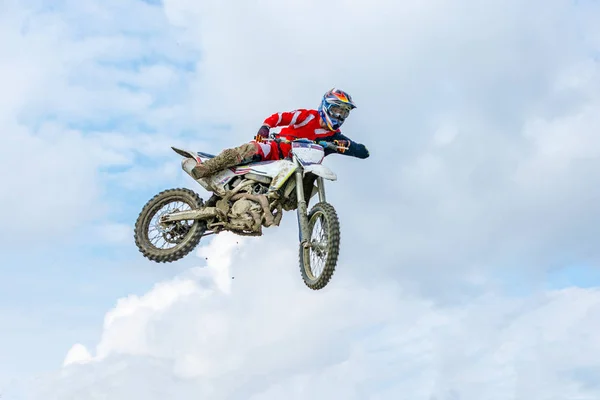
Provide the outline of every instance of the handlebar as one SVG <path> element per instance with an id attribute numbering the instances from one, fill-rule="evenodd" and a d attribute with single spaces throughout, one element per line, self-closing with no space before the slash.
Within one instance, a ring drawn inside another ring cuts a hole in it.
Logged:
<path id="1" fill-rule="evenodd" d="M 325 149 L 329 149 L 338 152 L 345 152 L 349 148 L 346 146 L 337 144 L 333 142 L 329 142 L 322 140 L 312 140 L 305 138 L 295 136 L 293 140 L 289 140 L 276 137 L 272 132 L 267 138 L 263 137 L 257 135 L 254 139 L 259 142 L 270 141 L 274 141 L 278 143 L 291 143 L 295 142 L 310 143 L 317 144 Z"/>
<path id="2" fill-rule="evenodd" d="M 289 142 L 296 142 L 311 143 L 316 144 L 326 149 L 343 152 L 347 150 L 347 147 L 338 145 L 334 142 L 329 142 L 322 140 L 317 141 L 303 138 L 299 138 Z"/>

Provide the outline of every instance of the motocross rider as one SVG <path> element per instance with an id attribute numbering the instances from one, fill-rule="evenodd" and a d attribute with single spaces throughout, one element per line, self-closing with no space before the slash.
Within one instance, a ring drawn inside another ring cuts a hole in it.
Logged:
<path id="1" fill-rule="evenodd" d="M 334 153 L 342 154 L 363 159 L 369 157 L 369 152 L 365 145 L 352 141 L 341 133 L 340 128 L 350 113 L 356 106 L 349 94 L 342 90 L 334 88 L 325 93 L 317 110 L 311 109 L 298 109 L 293 111 L 276 113 L 266 118 L 253 140 L 240 146 L 223 150 L 220 154 L 198 165 L 191 171 L 195 179 L 204 178 L 225 168 L 252 162 L 283 159 L 288 157 L 292 140 L 301 138 L 315 141 L 324 147 L 325 156 Z M 274 140 L 265 140 L 270 137 L 270 128 L 283 127 L 279 133 L 271 135 Z"/>

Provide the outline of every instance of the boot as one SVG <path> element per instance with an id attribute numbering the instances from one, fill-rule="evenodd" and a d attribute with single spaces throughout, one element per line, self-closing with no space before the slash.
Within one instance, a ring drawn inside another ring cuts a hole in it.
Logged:
<path id="1" fill-rule="evenodd" d="M 224 150 L 216 156 L 194 167 L 191 172 L 195 179 L 199 179 L 204 178 L 224 169 L 238 165 L 244 162 L 253 160 L 257 152 L 256 146 L 251 143 L 246 143 L 246 144 L 233 148 Z"/>
<path id="2" fill-rule="evenodd" d="M 195 179 L 200 179 L 211 175 L 221 170 L 235 165 L 241 161 L 236 150 L 234 149 L 226 149 L 216 156 L 194 167 L 191 172 Z"/>

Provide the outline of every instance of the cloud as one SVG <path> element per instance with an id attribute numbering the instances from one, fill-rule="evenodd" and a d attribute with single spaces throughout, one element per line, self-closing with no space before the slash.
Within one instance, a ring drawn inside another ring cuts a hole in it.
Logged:
<path id="1" fill-rule="evenodd" d="M 594 3 L 500 1 L 481 8 L 465 1 L 453 5 L 437 2 L 314 3 L 263 2 L 255 5 L 169 0 L 158 7 L 139 2 L 108 2 L 100 6 L 79 2 L 64 2 L 52 12 L 27 13 L 14 2 L 10 10 L 20 17 L 7 19 L 5 46 L 13 56 L 4 68 L 28 71 L 29 78 L 14 80 L 21 97 L 5 105 L 10 132 L 20 132 L 6 149 L 25 149 L 27 136 L 40 142 L 30 150 L 48 157 L 43 181 L 33 166 L 22 172 L 30 184 L 43 189 L 50 203 L 20 227 L 23 234 L 52 229 L 61 234 L 111 215 L 126 199 L 105 193 L 132 193 L 177 184 L 178 165 L 167 146 L 180 143 L 213 152 L 251 139 L 263 118 L 279 110 L 316 106 L 324 89 L 336 85 L 350 90 L 359 105 L 343 132 L 368 146 L 373 156 L 366 161 L 331 157 L 326 161 L 340 174 L 340 181 L 329 186 L 331 199 L 353 198 L 356 202 L 339 205 L 349 237 L 377 250 L 386 274 L 399 274 L 404 279 L 451 279 L 475 268 L 536 265 L 540 272 L 584 259 L 597 262 L 597 250 L 581 238 L 598 234 L 593 202 L 598 175 L 594 174 L 598 144 L 593 135 L 598 94 L 598 67 L 593 57 L 599 32 L 587 16 L 598 10 Z M 50 115 L 66 144 L 56 149 L 57 136 L 40 136 L 33 128 Z M 337 15 L 343 35 L 329 44 L 319 27 L 328 26 L 327 15 Z M 6 204 L 28 196 L 11 178 Z M 7 150 L 3 171 L 22 160 L 25 154 Z M 72 212 L 71 225 L 50 224 Z M 383 243 L 393 233 L 401 252 Z M 25 201 L 14 215 L 26 215 L 32 204 Z M 141 16 L 134 24 L 121 16 L 128 11 Z M 446 263 L 447 276 L 429 273 Z M 232 127 L 223 134 L 215 134 L 215 127 L 224 124 Z M 66 23 L 86 16 L 87 26 Z M 377 233 L 365 238 L 357 236 L 365 228 Z M 371 197 L 378 192 L 378 210 L 373 210 Z M 61 187 L 61 195 L 48 196 L 55 187 Z M 85 195 L 75 200 L 73 193 L 79 190 Z M 44 69 L 32 68 L 48 59 Z M 559 242 L 564 254 L 554 253 Z"/>
<path id="2" fill-rule="evenodd" d="M 269 263 L 264 262 L 264 248 L 252 245 L 253 240 L 222 234 L 200 248 L 199 255 L 208 263 L 205 267 L 195 268 L 174 279 L 159 283 L 145 295 L 124 297 L 106 314 L 102 336 L 91 359 L 87 350 L 76 344 L 66 358 L 83 364 L 70 363 L 60 372 L 38 380 L 21 393 L 29 399 L 89 399 L 104 395 L 116 400 L 142 394 L 149 400 L 168 397 L 225 399 L 330 398 L 369 399 L 410 397 L 416 399 L 507 399 L 596 398 L 600 390 L 591 377 L 599 367 L 597 359 L 600 343 L 594 334 L 600 322 L 600 292 L 596 289 L 569 289 L 540 292 L 526 298 L 509 297 L 492 289 L 462 305 L 440 305 L 409 292 L 396 282 L 361 283 L 342 270 L 327 289 L 316 293 L 305 288 L 296 272 L 295 248 L 274 236 Z"/>
<path id="3" fill-rule="evenodd" d="M 342 223 L 341 269 L 328 290 L 317 293 L 304 289 L 297 273 L 294 214 L 288 214 L 283 226 L 262 238 L 242 240 L 247 244 L 235 257 L 232 237 L 215 238 L 207 259 L 224 260 L 213 268 L 200 269 L 159 284 L 145 295 L 123 298 L 107 316 L 92 362 L 70 366 L 29 387 L 43 398 L 84 398 L 92 393 L 111 393 L 113 398 L 147 397 L 270 398 L 293 397 L 397 398 L 410 393 L 411 398 L 446 400 L 477 398 L 585 398 L 599 395 L 593 381 L 598 345 L 590 333 L 597 330 L 597 292 L 594 288 L 532 293 L 551 271 L 571 264 L 598 265 L 598 169 L 597 108 L 599 104 L 597 3 L 560 0 L 487 2 L 377 1 L 232 2 L 165 0 L 160 7 L 141 2 L 62 1 L 52 10 L 11 1 L 0 16 L 0 83 L 13 95 L 0 98 L 0 129 L 4 132 L 0 168 L 4 184 L 0 205 L 11 212 L 5 223 L 12 228 L 0 238 L 26 244 L 33 235 L 51 238 L 93 226 L 118 239 L 124 223 L 110 218 L 160 186 L 177 186 L 177 163 L 167 146 L 179 143 L 213 152 L 251 139 L 263 119 L 273 112 L 317 105 L 322 93 L 333 85 L 349 90 L 359 105 L 343 129 L 348 136 L 369 146 L 371 157 L 365 161 L 329 156 L 326 163 L 338 173 L 340 181 L 328 184 L 328 197 L 338 210 Z M 526 285 L 529 295 L 511 299 L 500 287 Z M 67 360 L 88 359 L 84 349 L 78 345 Z"/>
<path id="4" fill-rule="evenodd" d="M 63 363 L 63 366 L 66 366 L 74 364 L 85 363 L 91 360 L 91 356 L 87 349 L 83 345 L 78 343 L 71 348 L 67 354 Z"/>
<path id="5" fill-rule="evenodd" d="M 359 106 L 343 128 L 346 135 L 369 146 L 372 156 L 365 161 L 331 157 L 326 162 L 338 173 L 340 180 L 329 185 L 330 198 L 339 208 L 348 240 L 362 243 L 352 251 L 358 274 L 368 275 L 374 272 L 363 267 L 375 254 L 380 268 L 374 273 L 417 281 L 428 295 L 458 295 L 456 289 L 465 276 L 509 270 L 533 284 L 541 282 L 548 271 L 578 262 L 598 264 L 598 247 L 588 238 L 597 236 L 600 217 L 594 204 L 600 180 L 597 171 L 596 111 L 599 100 L 598 62 L 592 57 L 597 50 L 598 30 L 588 17 L 599 11 L 596 3 L 585 2 L 575 5 L 568 1 L 492 2 L 483 7 L 470 2 L 395 2 L 380 0 L 370 3 L 345 2 L 305 3 L 266 1 L 254 5 L 168 0 L 163 5 L 170 21 L 182 28 L 187 42 L 197 42 L 204 53 L 190 84 L 193 105 L 201 117 L 231 122 L 234 131 L 225 144 L 230 146 L 250 139 L 264 117 L 279 110 L 316 106 L 323 91 L 336 84 L 352 93 Z M 249 100 L 232 115 L 230 110 L 242 92 Z M 332 14 L 340 24 L 330 22 Z"/>
<path id="6" fill-rule="evenodd" d="M 0 149 L 0 168 L 4 189 L 0 199 L 0 207 L 12 210 L 7 223 L 14 227 L 12 232 L 0 234 L 3 241 L 16 245 L 32 245 L 28 237 L 44 234 L 54 244 L 97 222 L 110 217 L 114 210 L 108 200 L 115 198 L 111 184 L 118 177 L 126 187 L 140 183 L 160 185 L 161 179 L 172 180 L 173 174 L 140 177 L 153 171 L 152 167 L 141 171 L 140 160 L 149 159 L 160 166 L 171 145 L 182 140 L 186 122 L 177 122 L 185 111 L 182 107 L 182 97 L 185 93 L 188 54 L 176 45 L 176 36 L 168 27 L 159 8 L 140 2 L 105 2 L 101 7 L 88 2 L 61 2 L 49 8 L 35 2 L 26 4 L 10 1 L 3 6 L 0 46 L 3 56 L 0 62 L 0 83 L 10 95 L 0 100 L 0 129 L 3 133 Z M 134 13 L 145 22 L 138 24 L 115 16 L 117 11 Z M 74 20 L 87 22 L 73 24 Z"/>

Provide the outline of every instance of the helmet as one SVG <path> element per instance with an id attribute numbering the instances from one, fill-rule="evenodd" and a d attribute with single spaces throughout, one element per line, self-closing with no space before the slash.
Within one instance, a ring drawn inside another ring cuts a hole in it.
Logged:
<path id="1" fill-rule="evenodd" d="M 356 106 L 349 94 L 339 89 L 333 88 L 324 94 L 321 103 L 318 108 L 318 112 L 330 130 L 335 130 L 341 127 L 347 117 L 352 109 L 356 108 Z"/>

